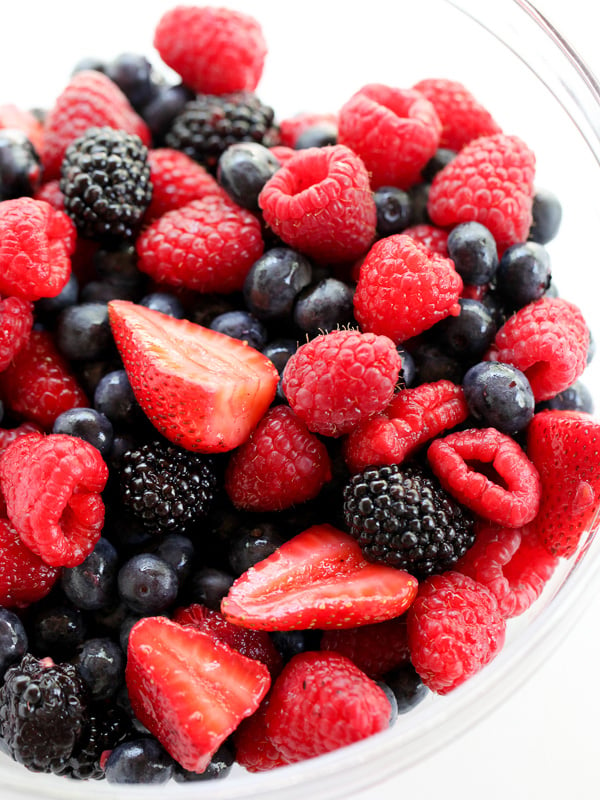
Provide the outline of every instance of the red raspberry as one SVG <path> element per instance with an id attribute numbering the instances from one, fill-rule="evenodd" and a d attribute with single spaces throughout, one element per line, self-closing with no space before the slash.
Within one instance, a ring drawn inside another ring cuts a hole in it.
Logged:
<path id="1" fill-rule="evenodd" d="M 356 666 L 374 680 L 380 679 L 388 672 L 409 661 L 409 653 L 407 636 L 406 615 L 389 620 L 348 629 L 332 629 L 324 631 L 321 638 L 321 649 L 340 653 L 350 659 Z"/>
<path id="2" fill-rule="evenodd" d="M 439 147 L 458 151 L 471 141 L 482 136 L 496 135 L 502 132 L 500 127 L 495 121 L 489 111 L 482 106 L 462 83 L 447 79 L 423 79 L 412 87 L 425 96 L 434 106 L 442 125 Z"/>
<path id="3" fill-rule="evenodd" d="M 495 238 L 499 249 L 526 240 L 532 221 L 532 206 L 534 191 L 535 155 L 520 138 L 501 134 L 478 138 L 464 147 L 456 157 L 434 177 L 428 197 L 428 214 L 435 225 L 446 227 L 469 221 L 477 221 L 487 227 Z"/>
<path id="4" fill-rule="evenodd" d="M 537 513 L 540 501 L 541 489 L 539 474 L 520 446 L 510 437 L 493 428 L 463 430 L 436 440 L 429 446 L 427 456 L 432 469 L 445 489 L 461 503 L 483 518 L 507 527 L 518 528 L 531 521 Z"/>
<path id="5" fill-rule="evenodd" d="M 195 200 L 182 207 L 166 213 L 144 230 L 137 239 L 138 266 L 141 271 L 150 275 L 156 282 L 175 287 L 183 287 L 201 292 L 231 293 L 242 288 L 246 275 L 255 261 L 262 255 L 264 247 L 259 221 L 253 214 L 218 196 L 209 196 L 201 200 Z"/>
<path id="6" fill-rule="evenodd" d="M 331 479 L 330 459 L 324 444 L 308 430 L 306 426 L 289 407 L 281 405 L 270 410 L 263 418 L 248 440 L 233 453 L 226 470 L 225 487 L 230 498 L 237 508 L 254 511 L 278 511 L 313 498 L 318 494 L 325 483 Z"/>
<path id="7" fill-rule="evenodd" d="M 500 612 L 507 618 L 517 616 L 525 612 L 540 595 L 545 585 L 552 575 L 558 563 L 558 558 L 548 553 L 539 541 L 536 534 L 529 528 L 507 528 L 490 524 L 478 523 L 475 543 L 455 565 L 454 570 L 467 575 L 487 587 L 497 599 Z"/>
<path id="8" fill-rule="evenodd" d="M 300 347 L 288 361 L 284 369 L 282 387 L 290 406 L 311 431 L 324 435 L 337 437 L 348 432 L 362 421 L 382 411 L 391 400 L 401 367 L 401 359 L 394 345 L 387 337 L 353 330 L 337 330 L 318 336 Z"/>
<path id="9" fill-rule="evenodd" d="M 371 175 L 371 185 L 373 189 L 388 185 L 406 189 L 421 181 L 421 171 L 437 150 L 441 129 L 441 124 L 434 107 L 423 95 L 411 89 L 394 88 L 381 84 L 369 84 L 363 87 L 348 100 L 340 110 L 338 141 L 354 150 L 363 160 Z"/>
<path id="10" fill-rule="evenodd" d="M 429 249 L 444 257 L 448 257 L 447 239 L 448 241 L 448 231 L 429 224 L 424 223 L 408 227 L 401 232 L 409 236 Z"/>
<path id="11" fill-rule="evenodd" d="M 520 309 L 510 317 L 497 333 L 486 359 L 510 364 L 524 372 L 530 383 L 536 402 L 549 399 L 573 384 L 585 369 L 589 344 L 589 329 L 579 307 L 561 298 L 549 298 L 545 297 Z"/>
<path id="12" fill-rule="evenodd" d="M 75 248 L 76 232 L 74 224 L 66 214 L 51 207 L 48 203 L 25 197 L 0 202 L 0 293 L 32 301 L 45 297 L 53 297 L 59 294 L 69 279 L 71 272 L 70 257 Z"/>
<path id="13" fill-rule="evenodd" d="M 152 184 L 152 199 L 145 215 L 145 221 L 150 222 L 167 212 L 181 207 L 192 201 L 215 195 L 224 197 L 225 193 L 214 178 L 202 166 L 180 151 L 168 148 L 160 148 L 148 151 L 148 162 L 150 169 L 150 180 Z"/>
<path id="14" fill-rule="evenodd" d="M 352 473 L 363 471 L 367 466 L 399 464 L 415 452 L 424 443 L 442 432 L 464 421 L 469 413 L 462 388 L 445 379 L 434 383 L 425 384 L 398 392 L 383 413 L 363 423 L 350 432 L 344 444 L 344 458 L 349 469 Z"/>
<path id="15" fill-rule="evenodd" d="M 0 519 L 0 606 L 11 608 L 24 608 L 46 596 L 50 591 L 60 575 L 60 569 L 48 565 L 25 545 L 8 519 Z"/>
<path id="16" fill-rule="evenodd" d="M 126 133 L 138 135 L 145 145 L 150 145 L 151 137 L 145 122 L 135 113 L 126 97 L 116 84 L 101 72 L 92 70 L 85 70 L 75 74 L 48 112 L 44 128 L 44 140 L 41 155 L 45 180 L 59 178 L 64 154 L 69 144 L 84 133 L 88 128 L 105 126 L 125 131 Z"/>
<path id="17" fill-rule="evenodd" d="M 14 428 L 8 429 L 0 429 L 0 457 L 8 447 L 17 437 L 32 433 L 41 433 L 43 432 L 35 423 L 25 422 Z"/>
<path id="18" fill-rule="evenodd" d="M 390 704 L 383 690 L 343 655 L 332 652 L 311 651 L 294 656 L 287 664 L 273 685 L 265 713 L 267 734 L 278 751 L 291 763 L 323 754 L 365 738 L 388 727 L 390 718 Z"/>
<path id="19" fill-rule="evenodd" d="M 43 141 L 43 124 L 29 111 L 21 109 L 13 104 L 2 104 L 0 107 L 0 129 L 4 129 L 8 128 L 21 130 L 26 134 L 38 154 L 41 152 Z"/>
<path id="20" fill-rule="evenodd" d="M 0 299 L 0 372 L 6 369 L 15 355 L 25 344 L 29 337 L 33 323 L 33 307 L 31 302 L 15 297 Z"/>
<path id="21" fill-rule="evenodd" d="M 50 430 L 57 416 L 67 410 L 76 407 L 89 407 L 89 401 L 73 375 L 66 361 L 55 347 L 50 332 L 32 330 L 29 339 L 16 355 L 8 368 L 0 374 L 0 389 L 5 406 L 18 417 L 38 424 L 46 430 Z"/>
<path id="22" fill-rule="evenodd" d="M 290 147 L 282 145 L 274 145 L 269 148 L 270 152 L 274 155 L 282 166 L 288 162 L 291 158 L 297 155 L 297 151 Z"/>
<path id="23" fill-rule="evenodd" d="M 376 209 L 366 169 L 360 158 L 345 146 L 337 145 L 327 147 L 300 150 L 281 167 L 267 182 L 259 196 L 259 202 L 266 224 L 288 245 L 321 262 L 336 263 L 353 260 L 366 252 L 375 237 Z"/>
<path id="24" fill-rule="evenodd" d="M 8 516 L 24 544 L 51 566 L 73 567 L 81 563 L 92 551 L 101 534 L 104 521 L 104 505 L 100 494 L 104 488 L 108 477 L 108 469 L 96 447 L 77 437 L 58 434 L 47 435 L 32 433 L 18 438 L 7 448 L 0 460 L 0 485 L 5 498 Z"/>
<path id="25" fill-rule="evenodd" d="M 60 188 L 60 179 L 53 179 L 42 184 L 38 190 L 34 193 L 34 199 L 47 202 L 57 211 L 64 211 L 64 196 Z"/>
<path id="26" fill-rule="evenodd" d="M 451 260 L 438 255 L 404 234 L 397 234 L 382 239 L 374 244 L 361 266 L 359 279 L 354 298 L 354 308 L 356 319 L 364 330 L 388 336 L 396 343 L 402 342 L 426 330 L 449 315 L 456 316 L 460 313 L 459 299 L 463 283 Z"/>
<path id="27" fill-rule="evenodd" d="M 321 125 L 327 125 L 337 129 L 338 121 L 338 115 L 334 113 L 301 112 L 293 116 L 283 119 L 279 123 L 280 144 L 290 148 L 294 148 L 300 134 L 314 126 Z"/>
<path id="28" fill-rule="evenodd" d="M 233 734 L 236 757 L 236 762 L 252 773 L 267 771 L 290 763 L 275 746 L 267 733 L 266 720 L 266 715 L 269 704 L 269 695 L 267 695 L 255 713 L 243 720 Z"/>
<path id="29" fill-rule="evenodd" d="M 154 44 L 164 62 L 178 73 L 184 83 L 197 93 L 218 95 L 244 90 L 253 91 L 259 83 L 267 50 L 261 27 L 253 17 L 227 8 L 183 6 L 179 5 L 169 10 L 161 17 L 155 31 Z"/>
<path id="30" fill-rule="evenodd" d="M 464 682 L 492 660 L 504 645 L 506 622 L 498 608 L 497 601 L 489 589 L 466 575 L 453 571 L 431 576 L 420 585 L 417 597 L 407 615 L 408 639 L 412 662 L 423 682 L 430 690 L 442 695 L 446 694 Z"/>

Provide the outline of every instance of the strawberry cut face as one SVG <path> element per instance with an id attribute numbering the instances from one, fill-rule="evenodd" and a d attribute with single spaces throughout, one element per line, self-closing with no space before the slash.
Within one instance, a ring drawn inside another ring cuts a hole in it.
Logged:
<path id="1" fill-rule="evenodd" d="M 184 448 L 203 453 L 227 452 L 244 442 L 267 410 L 275 395 L 279 376 L 273 363 L 258 351 L 241 341 L 185 320 L 175 319 L 159 312 L 127 301 L 110 301 L 109 316 L 114 337 L 136 398 L 151 422 L 167 439 Z"/>

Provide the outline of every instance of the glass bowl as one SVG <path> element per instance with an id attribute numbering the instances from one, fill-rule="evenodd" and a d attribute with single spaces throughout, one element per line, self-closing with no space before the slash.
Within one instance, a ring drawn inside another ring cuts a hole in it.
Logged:
<path id="1" fill-rule="evenodd" d="M 425 77 L 447 77 L 461 81 L 490 110 L 505 132 L 520 135 L 537 156 L 536 185 L 555 191 L 563 204 L 563 220 L 558 237 L 548 246 L 560 295 L 579 305 L 589 323 L 594 320 L 596 297 L 586 271 L 589 255 L 596 247 L 600 205 L 597 193 L 583 192 L 578 175 L 589 181 L 600 178 L 600 93 L 593 75 L 561 36 L 527 0 L 423 0 L 419 3 L 390 3 L 385 0 L 354 4 L 309 0 L 296 4 L 274 4 L 265 0 L 224 3 L 254 15 L 262 24 L 270 51 L 258 94 L 275 108 L 278 118 L 303 110 L 336 111 L 357 88 L 371 81 L 406 87 Z M 184 785 L 122 786 L 99 782 L 87 784 L 29 772 L 0 755 L 0 787 L 4 800 L 51 798 L 80 800 L 92 793 L 105 798 L 141 798 L 157 792 L 162 797 L 190 797 L 213 800 L 345 797 L 413 766 L 431 755 L 435 771 L 435 752 L 476 723 L 514 692 L 550 655 L 584 607 L 598 577 L 600 546 L 593 525 L 575 557 L 563 562 L 537 602 L 524 616 L 509 621 L 506 644 L 493 663 L 445 697 L 430 696 L 387 731 L 323 757 L 253 776 L 236 767 L 226 780 Z M 16 80 L 5 83 L 4 94 L 14 82 L 20 93 L 1 98 L 28 107 L 53 102 L 79 58 L 92 55 L 108 58 L 125 51 L 143 52 L 160 64 L 151 49 L 153 29 L 161 14 L 175 3 L 154 0 L 139 4 L 105 0 L 90 23 L 87 7 L 72 0 L 35 8 L 37 23 L 30 49 L 43 55 L 45 75 L 28 68 L 29 55 L 20 48 L 21 28 L 34 4 L 25 2 L 9 14 L 4 26 L 11 39 L 0 56 L 2 75 L 20 73 Z M 595 396 L 600 385 L 597 365 L 593 361 L 582 379 Z M 53 28 L 51 51 L 44 33 Z"/>

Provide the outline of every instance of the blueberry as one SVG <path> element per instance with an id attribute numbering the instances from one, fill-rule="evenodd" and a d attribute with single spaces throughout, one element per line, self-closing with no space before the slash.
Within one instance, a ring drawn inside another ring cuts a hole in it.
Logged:
<path id="1" fill-rule="evenodd" d="M 448 255 L 454 262 L 456 270 L 461 276 L 464 282 L 471 285 L 485 285 L 493 278 L 498 267 L 498 256 L 496 243 L 493 236 L 487 228 L 478 222 L 467 222 L 457 225 L 450 233 L 448 239 Z"/>
<path id="2" fill-rule="evenodd" d="M 461 383 L 464 371 L 461 361 L 445 352 L 437 345 L 425 341 L 412 352 L 416 368 L 416 383 L 429 383 L 441 380 L 449 380 L 457 384 Z"/>
<path id="3" fill-rule="evenodd" d="M 338 130 L 336 125 L 330 122 L 323 121 L 306 128 L 299 134 L 294 144 L 294 149 L 298 150 L 307 149 L 313 147 L 323 147 L 337 144 L 338 138 Z"/>
<path id="4" fill-rule="evenodd" d="M 421 173 L 423 180 L 430 183 L 432 182 L 434 177 L 456 157 L 456 151 L 446 148 L 439 148 L 423 169 Z"/>
<path id="5" fill-rule="evenodd" d="M 133 107 L 138 111 L 146 106 L 158 96 L 159 88 L 153 74 L 152 64 L 142 55 L 134 53 L 122 53 L 106 65 L 105 71 L 108 77 L 116 84 L 126 96 Z"/>
<path id="6" fill-rule="evenodd" d="M 63 355 L 70 360 L 85 361 L 100 359 L 108 353 L 113 343 L 112 335 L 108 315 L 108 307 L 106 303 L 94 303 L 73 304 L 62 311 L 57 319 L 56 340 L 57 346 Z"/>
<path id="7" fill-rule="evenodd" d="M 466 402 L 473 417 L 487 425 L 509 435 L 514 435 L 525 428 L 534 416 L 535 400 L 527 377 L 518 369 L 510 365 L 498 362 L 481 362 L 470 368 L 466 373 L 463 380 L 463 386 Z"/>
<path id="8" fill-rule="evenodd" d="M 7 669 L 15 663 L 20 661 L 23 655 L 27 652 L 28 646 L 28 639 L 26 630 L 20 618 L 13 612 L 3 607 L 0 607 L 0 679 L 1 681 Z"/>
<path id="9" fill-rule="evenodd" d="M 496 273 L 497 289 L 511 310 L 516 310 L 541 298 L 550 285 L 551 273 L 550 257 L 543 245 L 531 241 L 511 246 L 504 253 L 501 259 Z"/>
<path id="10" fill-rule="evenodd" d="M 294 339 L 280 338 L 267 343 L 262 349 L 262 352 L 275 366 L 280 375 L 282 374 L 286 364 L 290 357 L 296 352 L 298 345 Z"/>
<path id="11" fill-rule="evenodd" d="M 191 575 L 189 583 L 190 602 L 202 604 L 213 610 L 219 611 L 222 599 L 228 592 L 234 580 L 232 575 L 214 567 L 202 567 Z"/>
<path id="12" fill-rule="evenodd" d="M 173 760 L 155 738 L 144 737 L 122 743 L 112 750 L 106 761 L 105 768 L 105 776 L 108 783 L 131 784 L 162 784 L 167 782 L 171 779 L 173 771 Z"/>
<path id="13" fill-rule="evenodd" d="M 117 579 L 119 594 L 133 612 L 148 615 L 157 614 L 165 610 L 175 601 L 178 591 L 178 580 L 174 569 L 163 559 L 153 554 L 143 553 L 132 557 L 120 568 Z"/>
<path id="14" fill-rule="evenodd" d="M 294 250 L 283 247 L 276 247 L 269 250 L 253 264 L 246 277 L 243 290 L 247 308 L 258 318 L 264 320 L 278 320 L 287 318 L 290 314 L 299 292 L 312 281 L 312 267 L 307 258 Z"/>
<path id="15" fill-rule="evenodd" d="M 187 770 L 175 763 L 174 767 L 173 778 L 176 782 L 180 783 L 201 781 L 219 779 L 225 778 L 231 771 L 235 758 L 234 751 L 226 740 L 213 755 L 210 762 L 204 771 L 200 773 Z"/>
<path id="16" fill-rule="evenodd" d="M 91 70 L 105 73 L 106 62 L 98 58 L 91 56 L 86 56 L 77 61 L 72 70 L 72 76 L 79 72 Z"/>
<path id="17" fill-rule="evenodd" d="M 376 189 L 373 195 L 376 208 L 376 230 L 379 237 L 384 237 L 401 232 L 411 224 L 412 216 L 412 201 L 410 196 L 407 192 L 395 187 L 385 186 Z"/>
<path id="18" fill-rule="evenodd" d="M 137 444 L 137 438 L 130 432 L 119 432 L 114 435 L 112 446 L 107 461 L 108 464 L 115 469 L 120 470 L 123 464 L 123 457 L 125 453 L 136 448 Z"/>
<path id="19" fill-rule="evenodd" d="M 52 430 L 53 434 L 65 434 L 80 438 L 97 448 L 103 457 L 108 456 L 112 447 L 113 437 L 113 426 L 109 419 L 103 414 L 93 408 L 72 408 L 57 416 L 54 422 Z"/>
<path id="20" fill-rule="evenodd" d="M 184 316 L 184 309 L 181 303 L 175 295 L 165 292 L 153 292 L 141 298 L 138 304 L 160 312 L 177 319 L 182 319 Z"/>
<path id="21" fill-rule="evenodd" d="M 410 663 L 399 667 L 384 676 L 384 680 L 386 684 L 392 691 L 396 699 L 398 714 L 403 714 L 409 711 L 425 698 L 429 691 L 414 668 Z"/>
<path id="22" fill-rule="evenodd" d="M 118 691 L 124 679 L 125 658 L 120 646 L 109 638 L 97 638 L 87 639 L 81 648 L 75 660 L 78 672 L 86 684 L 93 700 L 98 701 L 108 700 Z"/>
<path id="23" fill-rule="evenodd" d="M 81 564 L 71 568 L 63 568 L 61 578 L 62 588 L 66 596 L 74 606 L 83 610 L 90 611 L 109 608 L 117 600 L 117 590 L 116 581 L 117 575 L 118 555 L 114 546 L 105 538 L 101 537 L 96 544 L 93 550 Z"/>
<path id="24" fill-rule="evenodd" d="M 139 298 L 141 291 L 143 291 L 142 287 L 112 281 L 107 279 L 100 281 L 89 281 L 81 290 L 79 298 L 80 303 L 107 303 L 113 300 L 126 300 L 134 302 Z"/>
<path id="25" fill-rule="evenodd" d="M 431 222 L 427 209 L 429 194 L 431 183 L 427 182 L 423 182 L 415 185 L 409 189 L 409 194 L 411 199 L 412 209 L 411 225 L 424 224 L 430 224 Z"/>
<path id="26" fill-rule="evenodd" d="M 31 142 L 23 131 L 15 129 L 5 128 L 0 130 L 0 201 L 26 196 L 32 196 L 39 186 L 41 181 L 41 171 L 40 160 Z"/>
<path id="27" fill-rule="evenodd" d="M 195 552 L 195 548 L 193 542 L 187 537 L 180 534 L 173 533 L 165 536 L 156 549 L 156 554 L 165 561 L 172 567 L 176 574 L 180 585 L 186 580 L 190 573 Z"/>
<path id="28" fill-rule="evenodd" d="M 389 727 L 393 727 L 398 717 L 398 704 L 395 693 L 389 685 L 381 680 L 375 681 L 385 694 L 390 706 Z"/>
<path id="29" fill-rule="evenodd" d="M 480 356 L 485 352 L 491 343 L 496 333 L 496 326 L 492 316 L 483 303 L 475 300 L 461 298 L 459 302 L 460 312 L 458 316 L 449 316 L 438 324 L 435 329 L 442 347 L 452 355 L 467 361 Z"/>
<path id="30" fill-rule="evenodd" d="M 219 158 L 217 170 L 217 180 L 227 193 L 239 206 L 254 211 L 259 211 L 258 197 L 265 184 L 282 165 L 268 148 L 256 142 L 241 142 L 229 146 Z"/>
<path id="31" fill-rule="evenodd" d="M 581 412 L 590 413 L 594 413 L 594 404 L 592 395 L 585 385 L 577 380 L 573 385 L 565 389 L 552 398 L 539 404 L 536 410 L 550 409 L 559 410 L 571 410 Z"/>
<path id="32" fill-rule="evenodd" d="M 112 424 L 131 424 L 136 422 L 140 413 L 140 408 L 135 397 L 127 374 L 125 370 L 115 370 L 104 375 L 97 384 L 94 394 L 94 407 L 96 411 L 108 418 Z"/>
<path id="33" fill-rule="evenodd" d="M 42 298 L 35 303 L 36 314 L 38 318 L 46 320 L 55 316 L 68 307 L 76 304 L 79 296 L 79 282 L 75 274 L 71 272 L 71 276 L 59 294 L 53 297 L 47 298 Z"/>
<path id="34" fill-rule="evenodd" d="M 345 282 L 329 277 L 309 286 L 300 292 L 294 307 L 293 316 L 295 324 L 303 331 L 311 335 L 333 330 L 351 322 L 353 318 L 353 291 Z"/>
<path id="35" fill-rule="evenodd" d="M 231 543 L 228 556 L 229 563 L 234 574 L 239 576 L 258 562 L 275 552 L 284 541 L 277 529 L 272 523 L 262 522 L 249 529 L 242 530 L 241 535 Z"/>
<path id="36" fill-rule="evenodd" d="M 35 653 L 42 657 L 49 656 L 58 662 L 70 659 L 75 653 L 78 647 L 83 644 L 86 637 L 87 627 L 81 611 L 65 605 L 58 605 L 44 608 L 37 613 L 33 620 L 29 638 Z"/>
<path id="37" fill-rule="evenodd" d="M 137 266 L 137 254 L 134 246 L 130 244 L 123 244 L 114 249 L 101 248 L 96 251 L 93 258 L 93 265 L 100 278 L 104 278 L 117 285 L 137 286 L 142 276 Z"/>
<path id="38" fill-rule="evenodd" d="M 271 637 L 282 658 L 286 662 L 296 655 L 308 651 L 319 650 L 321 641 L 321 632 L 317 630 L 294 630 L 292 631 L 272 632 Z"/>
<path id="39" fill-rule="evenodd" d="M 119 628 L 119 642 L 122 652 L 126 654 L 128 649 L 128 642 L 131 631 L 134 626 L 142 617 L 136 614 L 128 613 L 123 619 Z"/>
<path id="40" fill-rule="evenodd" d="M 250 313 L 242 310 L 234 310 L 217 315 L 210 324 L 210 329 L 219 332 L 248 343 L 252 347 L 260 351 L 267 341 L 267 331 L 262 322 Z"/>
<path id="41" fill-rule="evenodd" d="M 398 346 L 397 350 L 401 358 L 401 369 L 399 378 L 404 387 L 410 387 L 414 382 L 416 375 L 416 367 L 414 359 L 410 352 L 406 351 L 402 346 Z"/>
<path id="42" fill-rule="evenodd" d="M 141 115 L 151 131 L 155 145 L 160 144 L 175 118 L 183 109 L 187 102 L 193 99 L 195 95 L 192 91 L 182 84 L 159 87 L 157 95 L 141 110 Z"/>
<path id="43" fill-rule="evenodd" d="M 528 235 L 529 240 L 542 244 L 546 244 L 554 239 L 559 230 L 562 218 L 562 207 L 556 195 L 548 190 L 541 188 L 537 188 L 534 194 L 532 208 L 532 224 Z"/>

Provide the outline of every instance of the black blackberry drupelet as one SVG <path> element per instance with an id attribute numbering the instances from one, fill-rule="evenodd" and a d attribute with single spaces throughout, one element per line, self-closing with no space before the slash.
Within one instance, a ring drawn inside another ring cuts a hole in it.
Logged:
<path id="1" fill-rule="evenodd" d="M 207 457 L 195 454 L 170 444 L 155 440 L 125 454 L 122 459 L 121 480 L 121 495 L 123 503 L 146 527 L 158 533 L 175 532 L 181 533 L 193 526 L 196 521 L 206 516 L 212 504 L 216 490 L 217 480 L 210 461 Z"/>
<path id="2" fill-rule="evenodd" d="M 344 516 L 349 532 L 358 542 L 366 559 L 405 570 L 419 579 L 451 568 L 474 542 L 473 521 L 444 491 L 434 478 L 417 466 L 402 467 L 392 465 L 369 468 L 351 477 L 344 490 Z"/>
<path id="3" fill-rule="evenodd" d="M 32 771 L 61 773 L 78 746 L 87 722 L 87 690 L 74 665 L 66 663 L 56 664 L 50 659 L 38 659 L 27 652 L 20 663 L 7 670 L 4 683 L 0 689 L 0 735 L 4 749 L 12 758 Z"/>
<path id="4" fill-rule="evenodd" d="M 147 148 L 137 136 L 107 127 L 89 129 L 68 147 L 61 169 L 60 188 L 64 196 L 66 213 L 72 218 L 81 236 L 97 240 L 128 240 L 135 236 L 152 196 L 152 187 L 147 159 Z"/>
<path id="5" fill-rule="evenodd" d="M 248 92 L 239 92 L 220 96 L 200 95 L 185 105 L 183 109 L 175 118 L 165 138 L 167 146 L 181 151 L 215 173 L 220 155 L 231 145 L 241 142 L 254 142 L 268 146 L 272 143 L 274 112 L 272 108 L 262 103 L 255 94 Z"/>
<path id="6" fill-rule="evenodd" d="M 59 774 L 78 780 L 102 780 L 105 776 L 104 770 L 101 764 L 102 754 L 106 751 L 110 751 L 132 734 L 134 730 L 132 721 L 122 709 L 115 705 L 95 704 L 90 710 L 88 722 L 78 744 L 73 753 Z"/>

